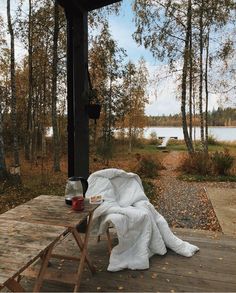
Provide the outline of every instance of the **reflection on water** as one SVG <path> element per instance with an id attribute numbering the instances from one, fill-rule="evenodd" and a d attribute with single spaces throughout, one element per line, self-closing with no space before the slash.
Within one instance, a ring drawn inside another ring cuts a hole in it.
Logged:
<path id="1" fill-rule="evenodd" d="M 178 139 L 184 139 L 182 127 L 146 127 L 144 133 L 144 137 L 146 138 L 150 138 L 150 134 L 154 131 L 157 135 L 157 137 L 178 137 Z M 213 136 L 215 138 L 219 141 L 236 141 L 236 127 L 209 127 L 208 129 L 209 135 Z M 196 139 L 200 139 L 200 127 L 196 127 L 195 130 L 196 135 Z"/>

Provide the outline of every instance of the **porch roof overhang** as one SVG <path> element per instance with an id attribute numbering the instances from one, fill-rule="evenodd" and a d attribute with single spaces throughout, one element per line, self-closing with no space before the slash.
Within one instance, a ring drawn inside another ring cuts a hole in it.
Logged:
<path id="1" fill-rule="evenodd" d="M 58 0 L 59 4 L 65 8 L 75 12 L 78 10 L 78 11 L 87 12 L 104 7 L 105 6 L 122 1 L 120 0 Z"/>

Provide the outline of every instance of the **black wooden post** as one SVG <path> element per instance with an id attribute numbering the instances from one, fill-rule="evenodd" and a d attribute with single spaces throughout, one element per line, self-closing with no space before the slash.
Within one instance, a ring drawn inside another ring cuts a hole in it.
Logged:
<path id="1" fill-rule="evenodd" d="M 74 110 L 76 114 L 74 118 L 75 139 L 74 150 L 75 157 L 74 158 L 74 168 L 75 176 L 82 176 L 87 178 L 89 174 L 89 119 L 85 107 L 88 102 L 88 97 L 86 93 L 88 88 L 88 77 L 87 73 L 88 59 L 88 29 L 87 12 L 78 12 L 74 18 L 74 25 L 73 34 L 74 38 L 73 45 L 73 51 L 74 61 L 73 65 L 74 83 Z"/>
<path id="2" fill-rule="evenodd" d="M 122 1 L 120 0 L 57 0 L 60 5 L 64 8 L 67 20 L 67 73 L 68 125 L 68 176 L 81 176 L 87 178 L 89 174 L 89 119 L 85 109 L 85 107 L 88 103 L 88 98 L 86 94 L 88 87 L 88 78 L 87 74 L 88 58 L 88 12 L 116 2 Z"/>
<path id="3" fill-rule="evenodd" d="M 68 149 L 68 177 L 74 176 L 74 121 L 74 91 L 73 64 L 73 15 L 66 10 L 65 9 L 67 21 L 67 113 L 68 113 L 67 117 L 67 121 Z"/>
<path id="4" fill-rule="evenodd" d="M 68 176 L 81 176 L 87 178 L 89 174 L 89 119 L 84 106 L 89 102 L 86 93 L 88 86 L 87 68 L 88 60 L 88 35 L 87 12 L 76 11 L 76 14 L 71 11 L 66 9 L 67 25 L 67 92 L 68 104 L 67 102 L 68 110 Z"/>

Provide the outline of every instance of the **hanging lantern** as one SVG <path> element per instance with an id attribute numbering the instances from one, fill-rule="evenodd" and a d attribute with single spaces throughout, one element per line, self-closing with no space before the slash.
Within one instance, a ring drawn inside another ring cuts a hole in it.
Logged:
<path id="1" fill-rule="evenodd" d="M 96 120 L 100 118 L 101 106 L 101 105 L 99 102 L 97 95 L 97 91 L 94 89 L 93 89 L 89 73 L 89 71 L 88 70 L 88 75 L 89 89 L 87 93 L 89 102 L 90 103 L 86 106 L 86 110 L 90 119 L 94 119 L 96 124 Z"/>
<path id="2" fill-rule="evenodd" d="M 87 107 L 87 112 L 90 119 L 94 119 L 95 120 L 100 118 L 101 106 L 99 103 L 90 103 Z"/>

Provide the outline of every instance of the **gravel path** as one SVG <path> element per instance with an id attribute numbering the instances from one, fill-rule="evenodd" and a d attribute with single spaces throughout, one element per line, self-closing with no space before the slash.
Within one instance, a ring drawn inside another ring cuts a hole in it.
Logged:
<path id="1" fill-rule="evenodd" d="M 177 179 L 178 171 L 176 170 L 181 160 L 181 154 L 178 152 L 170 152 L 162 162 L 166 169 L 161 171 L 159 177 L 155 182 L 158 192 L 158 197 L 152 202 L 156 208 L 166 219 L 170 226 L 174 227 L 189 228 L 218 231 L 222 231 L 210 201 L 207 196 L 204 188 L 208 184 L 202 183 L 195 183 L 182 181 Z"/>

